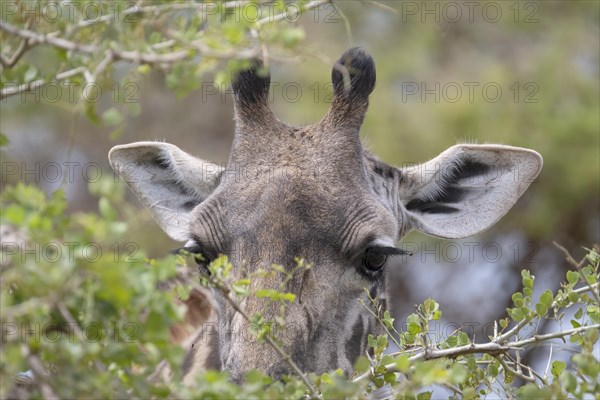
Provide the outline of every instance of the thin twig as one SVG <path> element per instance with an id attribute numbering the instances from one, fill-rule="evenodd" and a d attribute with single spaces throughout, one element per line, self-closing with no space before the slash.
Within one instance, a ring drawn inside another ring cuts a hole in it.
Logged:
<path id="1" fill-rule="evenodd" d="M 16 86 L 9 86 L 2 89 L 0 93 L 0 99 L 4 99 L 9 97 L 15 95 L 25 92 L 34 90 L 49 82 L 45 80 L 41 79 L 35 81 L 23 84 Z M 65 80 L 80 74 L 83 74 L 88 70 L 81 66 L 70 70 L 57 74 L 51 82 L 56 82 Z"/>
<path id="2" fill-rule="evenodd" d="M 504 369 L 506 374 L 506 372 L 508 372 L 526 381 L 535 383 L 535 379 L 530 376 L 528 376 L 510 367 L 501 357 L 497 356 L 496 357 L 496 358 Z"/>
<path id="3" fill-rule="evenodd" d="M 457 386 L 455 386 L 449 383 L 442 383 L 442 387 L 443 386 L 449 389 L 455 393 L 461 396 L 463 395 L 462 389 L 461 391 Z"/>
<path id="4" fill-rule="evenodd" d="M 345 31 L 348 38 L 348 44 L 351 45 L 354 43 L 351 26 L 349 18 L 345 15 L 341 9 L 338 9 L 337 11 L 341 18 L 344 24 Z"/>
<path id="5" fill-rule="evenodd" d="M 10 58 L 6 58 L 3 54 L 0 53 L 0 62 L 5 68 L 9 69 L 13 67 L 19 60 L 29 47 L 28 43 L 29 39 L 23 38 L 19 44 L 16 50 Z"/>
<path id="6" fill-rule="evenodd" d="M 316 0 L 308 3 L 301 7 L 294 8 L 294 12 L 286 13 L 285 12 L 272 16 L 268 16 L 263 18 L 259 20 L 255 23 L 255 27 L 258 29 L 264 25 L 272 23 L 281 21 L 287 19 L 293 20 L 299 13 L 300 15 L 304 12 L 320 7 L 321 5 L 333 3 L 333 0 Z"/>
<path id="7" fill-rule="evenodd" d="M 182 3 L 172 3 L 148 6 L 140 6 L 137 4 L 120 11 L 119 14 L 124 18 L 137 14 L 153 14 L 157 15 L 161 13 L 173 11 L 181 11 L 193 9 L 200 13 L 206 13 L 209 6 L 213 7 L 216 3 L 201 3 L 190 1 Z M 115 16 L 113 12 L 94 19 L 83 20 L 69 27 L 66 33 L 68 37 L 76 30 L 89 27 L 96 24 L 114 22 Z M 248 3 L 246 0 L 239 0 L 222 3 L 218 6 L 224 10 L 235 8 Z"/>
<path id="8" fill-rule="evenodd" d="M 537 335 L 537 334 L 530 338 L 518 341 L 512 342 L 505 344 L 509 347 L 523 347 L 532 343 L 540 342 L 545 341 L 551 339 L 564 337 L 569 336 L 590 330 L 596 329 L 600 329 L 600 324 L 595 324 L 593 325 L 583 326 L 576 328 L 570 330 L 557 332 L 541 335 Z"/>
<path id="9" fill-rule="evenodd" d="M 551 342 L 550 347 L 550 348 L 548 360 L 546 368 L 544 372 L 544 376 L 547 377 L 548 375 L 548 370 L 550 366 L 552 361 L 553 349 L 553 345 Z"/>
<path id="10" fill-rule="evenodd" d="M 396 14 L 400 14 L 400 12 L 396 9 L 378 1 L 370 0 L 363 0 L 364 3 L 373 5 L 374 6 L 393 13 Z"/>
<path id="11" fill-rule="evenodd" d="M 9 69 L 13 67 L 20 59 L 27 50 L 31 47 L 28 39 L 23 38 L 20 42 L 18 47 L 10 58 L 6 58 L 5 56 L 0 53 L 0 62 L 5 68 Z M 29 29 L 35 17 L 30 16 L 25 23 L 25 28 Z"/>
<path id="12" fill-rule="evenodd" d="M 106 54 L 102 61 L 100 62 L 94 71 L 92 75 L 96 79 L 106 68 L 112 61 L 113 59 L 113 54 L 111 50 L 110 49 L 106 51 Z"/>

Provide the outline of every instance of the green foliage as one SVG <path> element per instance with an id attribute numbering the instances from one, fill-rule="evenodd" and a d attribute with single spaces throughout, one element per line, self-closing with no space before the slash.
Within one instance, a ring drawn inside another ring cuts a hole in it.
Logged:
<path id="1" fill-rule="evenodd" d="M 99 201 L 101 214 L 89 213 L 67 214 L 63 190 L 57 190 L 49 199 L 37 188 L 21 184 L 5 189 L 1 197 L 1 220 L 3 225 L 16 228 L 22 241 L 2 241 L 2 277 L 0 285 L 0 299 L 2 306 L 3 345 L 2 350 L 2 397 L 6 397 L 13 376 L 32 367 L 37 359 L 52 376 L 43 378 L 59 397 L 70 398 L 85 396 L 112 398 L 127 392 L 139 397 L 160 396 L 168 392 L 163 384 L 148 385 L 148 377 L 162 359 L 172 365 L 180 365 L 184 351 L 171 347 L 169 340 L 169 327 L 181 319 L 183 310 L 174 303 L 174 293 L 156 290 L 156 285 L 176 276 L 176 266 L 172 257 L 161 260 L 148 260 L 134 242 L 123 242 L 126 228 L 117 218 L 110 197 L 120 197 L 121 189 L 114 183 L 92 189 L 102 196 Z"/>
<path id="2" fill-rule="evenodd" d="M 425 300 L 406 320 L 406 330 L 397 332 L 392 316 L 373 299 L 366 306 L 377 315 L 387 334 L 367 337 L 371 356 L 357 359 L 354 376 L 347 377 L 339 370 L 320 375 L 290 376 L 277 383 L 257 371 L 250 372 L 244 385 L 231 384 L 226 372 L 208 371 L 197 376 L 195 387 L 185 387 L 178 380 L 183 351 L 169 342 L 169 327 L 181 320 L 183 310 L 173 300 L 182 290 L 157 290 L 157 285 L 175 277 L 178 269 L 185 266 L 187 258 L 179 256 L 157 260 L 145 258 L 144 251 L 126 252 L 122 242 L 128 227 L 118 219 L 124 195 L 115 182 L 103 179 L 89 188 L 99 198 L 98 213 L 67 213 L 63 191 L 59 190 L 47 197 L 39 189 L 21 184 L 6 188 L 1 197 L 3 226 L 19 227 L 23 242 L 3 243 L 0 294 L 3 330 L 2 365 L 3 381 L 9 381 L 20 372 L 33 368 L 37 381 L 30 388 L 29 396 L 47 395 L 48 390 L 60 397 L 100 396 L 110 398 L 126 395 L 139 397 L 264 398 L 297 398 L 315 393 L 324 398 L 350 397 L 378 390 L 390 390 L 398 397 L 429 398 L 432 386 L 441 386 L 465 398 L 485 397 L 499 390 L 507 396 L 545 396 L 582 398 L 600 390 L 597 380 L 600 364 L 594 350 L 598 340 L 598 306 L 597 293 L 600 258 L 595 250 L 590 250 L 585 264 L 577 271 L 569 271 L 561 288 L 555 296 L 551 291 L 543 291 L 537 303 L 532 299 L 536 278 L 527 271 L 522 272 L 523 289 L 512 296 L 514 307 L 507 309 L 511 322 L 500 320 L 501 329 L 489 340 L 504 349 L 492 351 L 485 345 L 473 343 L 464 332 L 459 331 L 439 342 L 430 336 L 428 325 L 442 316 L 439 304 L 431 299 Z M 277 327 L 285 324 L 283 317 L 286 304 L 296 301 L 295 297 L 281 289 L 254 288 L 252 276 L 234 282 L 231 287 L 226 284 L 231 266 L 226 257 L 219 257 L 209 265 L 210 275 L 203 276 L 203 282 L 228 295 L 235 306 L 236 299 L 253 296 L 263 300 L 266 307 L 282 307 L 274 320 L 266 320 L 262 314 L 246 316 L 253 333 L 265 346 L 280 343 Z M 527 367 L 516 362 L 514 351 L 553 338 L 567 338 L 577 349 L 570 361 L 552 360 L 546 374 L 531 375 Z M 573 309 L 572 328 L 544 336 L 520 337 L 524 327 L 537 325 L 541 319 L 563 320 L 566 309 Z M 171 383 L 149 379 L 163 359 L 175 375 Z M 277 266 L 259 272 L 260 277 L 284 273 L 283 281 L 291 279 L 290 273 Z M 311 267 L 299 259 L 296 271 Z M 515 379 L 533 380 L 522 386 L 514 385 Z M 2 397 L 8 395 L 11 386 L 2 385 Z M 390 352 L 390 343 L 394 343 L 396 351 Z"/>
<path id="3" fill-rule="evenodd" d="M 137 86 L 133 85 L 154 69 L 164 72 L 167 87 L 181 97 L 199 88 L 205 73 L 215 74 L 215 81 L 219 90 L 225 90 L 234 72 L 248 65 L 248 59 L 262 55 L 266 49 L 280 56 L 289 56 L 305 38 L 304 29 L 288 22 L 297 20 L 296 12 L 301 15 L 309 4 L 304 1 L 289 2 L 277 1 L 266 5 L 259 2 L 175 2 L 161 1 L 139 4 L 121 0 L 106 2 L 86 0 L 65 4 L 47 0 L 40 0 L 3 8 L 3 21 L 15 28 L 29 31 L 29 37 L 49 33 L 58 41 L 49 40 L 50 52 L 43 48 L 27 48 L 27 61 L 1 70 L 0 89 L 42 80 L 46 82 L 60 81 L 59 74 L 69 71 L 77 71 L 67 78 L 69 85 L 76 89 L 67 95 L 75 97 L 91 121 L 110 127 L 121 125 L 125 116 L 139 114 L 139 106 L 133 100 Z M 93 86 L 98 90 L 111 93 L 117 106 L 104 111 L 100 119 L 96 112 L 97 95 L 86 92 L 86 86 Z M 3 50 L 10 54 L 18 52 L 23 35 L 13 34 L 3 38 Z M 112 68 L 107 68 L 114 60 L 133 64 L 121 77 L 114 76 Z M 59 99 L 65 101 L 66 94 Z"/>

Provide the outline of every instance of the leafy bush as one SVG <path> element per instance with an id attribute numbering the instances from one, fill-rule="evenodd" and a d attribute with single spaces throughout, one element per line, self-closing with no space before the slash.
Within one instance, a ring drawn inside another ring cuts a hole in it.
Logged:
<path id="1" fill-rule="evenodd" d="M 599 393 L 600 364 L 594 350 L 597 345 L 600 317 L 598 296 L 600 255 L 592 249 L 584 260 L 568 273 L 559 293 L 544 291 L 539 299 L 532 298 L 535 277 L 526 271 L 522 272 L 523 290 L 512 295 L 514 306 L 507 309 L 508 317 L 499 321 L 489 343 L 473 343 L 466 333 L 459 331 L 439 342 L 429 336 L 429 323 L 440 319 L 442 311 L 438 303 L 429 298 L 406 319 L 406 330 L 398 331 L 388 311 L 384 312 L 376 301 L 366 304 L 386 328 L 386 335 L 368 338 L 372 356 L 358 358 L 353 376 L 347 377 L 339 370 L 318 376 L 304 373 L 275 382 L 258 371 L 249 372 L 245 385 L 239 386 L 228 381 L 227 372 L 208 371 L 197 376 L 195 387 L 184 387 L 178 380 L 184 350 L 169 343 L 169 327 L 181 320 L 184 310 L 175 304 L 175 297 L 185 296 L 185 290 L 157 290 L 159 284 L 176 277 L 178 268 L 185 268 L 189 257 L 169 256 L 159 260 L 147 259 L 142 248 L 132 252 L 123 243 L 128 226 L 119 219 L 119 209 L 125 207 L 121 185 L 108 179 L 91 185 L 90 190 L 98 196 L 99 213 L 67 213 L 63 192 L 59 189 L 48 198 L 37 188 L 20 184 L 6 189 L 1 198 L 1 224 L 22 240 L 3 240 L 0 297 L 2 308 L 2 397 L 13 395 L 52 398 L 102 397 L 209 398 L 299 398 L 305 395 L 326 398 L 361 397 L 376 390 L 399 397 L 431 398 L 432 387 L 440 386 L 463 398 L 474 398 L 494 394 L 504 397 L 578 398 Z M 209 265 L 212 273 L 203 277 L 203 282 L 224 293 L 234 305 L 244 296 L 260 296 L 280 305 L 294 300 L 293 295 L 273 290 L 248 291 L 250 281 L 237 282 L 230 289 L 223 284 L 231 265 L 222 256 Z M 557 338 L 568 340 L 580 349 L 568 362 L 550 359 L 544 372 L 535 370 L 520 360 L 519 353 L 527 347 L 548 343 Z M 277 332 L 259 315 L 245 316 L 254 326 L 253 333 L 267 345 L 277 346 Z M 535 329 L 543 318 L 563 323 L 567 314 L 572 329 L 559 328 L 549 334 L 538 334 Z M 175 374 L 171 383 L 151 378 L 163 359 Z M 29 383 L 17 391 L 12 383 L 16 376 Z M 30 369 L 34 378 L 27 380 L 21 373 Z M 391 341 L 397 350 L 390 352 Z M 299 261 L 299 269 L 308 267 Z"/>

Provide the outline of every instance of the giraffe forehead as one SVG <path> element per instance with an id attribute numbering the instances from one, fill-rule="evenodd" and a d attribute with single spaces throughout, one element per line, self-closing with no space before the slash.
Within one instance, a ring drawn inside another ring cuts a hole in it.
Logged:
<path id="1" fill-rule="evenodd" d="M 309 172 L 333 170 L 348 170 L 355 166 L 362 165 L 363 159 L 363 148 L 357 133 L 354 129 L 341 128 L 329 123 L 318 123 L 302 127 L 298 127 L 279 122 L 266 125 L 260 124 L 249 131 L 245 125 L 237 130 L 231 152 L 228 169 L 250 168 L 257 170 L 300 168 Z"/>
<path id="2" fill-rule="evenodd" d="M 373 198 L 357 190 L 334 190 L 327 185 L 302 186 L 296 181 L 282 180 L 276 184 L 267 187 L 253 188 L 247 187 L 237 195 L 232 197 L 236 199 L 231 205 L 226 207 L 228 226 L 232 233 L 232 241 L 241 246 L 235 248 L 241 256 L 274 262 L 282 262 L 300 256 L 315 259 L 327 258 L 330 253 L 334 256 L 345 255 L 350 256 L 370 243 L 379 239 L 394 239 L 397 229 L 391 212 L 386 209 Z"/>

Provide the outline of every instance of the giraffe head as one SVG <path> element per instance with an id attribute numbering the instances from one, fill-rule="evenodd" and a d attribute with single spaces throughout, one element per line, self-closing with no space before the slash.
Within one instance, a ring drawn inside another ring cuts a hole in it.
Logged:
<path id="1" fill-rule="evenodd" d="M 542 157 L 533 150 L 499 145 L 455 145 L 427 163 L 406 168 L 397 168 L 384 163 L 364 149 L 359 138 L 359 131 L 368 106 L 368 98 L 375 85 L 375 67 L 372 57 L 356 47 L 342 55 L 332 70 L 334 98 L 330 109 L 321 121 L 305 127 L 292 126 L 278 120 L 270 110 L 268 102 L 270 77 L 259 64 L 239 74 L 233 85 L 236 128 L 234 140 L 227 166 L 223 167 L 195 158 L 173 145 L 160 142 L 141 142 L 113 147 L 109 155 L 110 162 L 170 237 L 202 252 L 208 260 L 226 254 L 233 266 L 228 278 L 233 282 L 248 276 L 252 276 L 252 288 L 271 288 L 293 293 L 296 297 L 283 311 L 286 323 L 280 337 L 282 348 L 301 369 L 318 373 L 337 368 L 350 372 L 355 359 L 365 350 L 368 333 L 377 333 L 378 323 L 359 301 L 369 302 L 368 295 L 385 304 L 387 272 L 399 263 L 395 243 L 412 228 L 442 238 L 460 238 L 476 234 L 492 225 L 508 211 L 538 174 L 542 166 Z M 270 346 L 253 339 L 243 331 L 249 327 L 245 320 L 220 294 L 216 292 L 219 320 L 219 356 L 222 368 L 228 370 L 234 379 L 241 380 L 249 369 L 259 369 L 276 377 L 290 372 L 290 365 Z M 266 320 L 275 317 L 280 309 L 265 299 L 250 297 L 240 300 L 239 307 L 247 316 L 260 312 Z M 253 275 L 259 268 L 268 269 L 273 263 L 296 273 L 284 280 L 284 274 Z M 312 265 L 310 269 L 297 269 L 298 257 Z"/>

